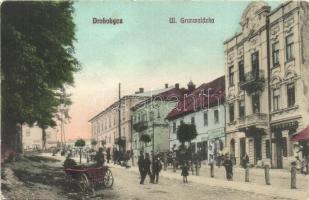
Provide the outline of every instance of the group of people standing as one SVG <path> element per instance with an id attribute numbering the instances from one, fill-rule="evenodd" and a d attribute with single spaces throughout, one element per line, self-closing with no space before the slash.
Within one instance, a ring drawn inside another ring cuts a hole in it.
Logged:
<path id="1" fill-rule="evenodd" d="M 140 174 L 140 184 L 144 184 L 144 182 L 148 174 L 150 181 L 150 183 L 157 184 L 159 180 L 159 176 L 160 172 L 162 169 L 162 164 L 160 160 L 160 157 L 156 155 L 152 155 L 152 159 L 150 158 L 150 154 L 146 152 L 145 156 L 143 151 L 140 151 L 140 155 L 138 159 L 138 166 Z"/>

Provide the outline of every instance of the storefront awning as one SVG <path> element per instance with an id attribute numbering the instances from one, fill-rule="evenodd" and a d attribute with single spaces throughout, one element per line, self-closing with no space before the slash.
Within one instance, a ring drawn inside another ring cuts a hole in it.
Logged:
<path id="1" fill-rule="evenodd" d="M 295 135 L 290 139 L 293 141 L 309 141 L 309 124 L 307 127 Z"/>

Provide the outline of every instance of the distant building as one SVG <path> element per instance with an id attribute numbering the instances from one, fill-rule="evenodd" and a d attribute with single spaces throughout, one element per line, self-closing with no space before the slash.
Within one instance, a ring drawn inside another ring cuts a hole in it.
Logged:
<path id="1" fill-rule="evenodd" d="M 140 151 L 144 149 L 144 152 L 151 153 L 153 149 L 155 153 L 167 152 L 169 149 L 169 128 L 168 123 L 166 120 L 167 114 L 173 109 L 174 109 L 179 99 L 183 97 L 185 89 L 180 89 L 178 84 L 176 84 L 175 87 L 170 87 L 165 91 L 135 105 L 131 110 L 133 128 L 132 132 L 133 138 L 133 151 L 136 162 Z M 142 135 L 149 135 L 151 141 L 146 144 L 140 140 Z"/>
<path id="2" fill-rule="evenodd" d="M 145 92 L 143 88 L 140 88 L 139 91 L 132 95 L 127 95 L 122 97 L 120 101 L 117 101 L 111 105 L 89 120 L 91 124 L 91 138 L 97 140 L 100 147 L 103 140 L 105 143 L 105 147 L 108 148 L 119 147 L 118 143 L 119 139 L 119 127 L 120 127 L 122 141 L 124 141 L 124 146 L 123 144 L 125 150 L 131 150 L 131 108 L 138 103 L 147 99 L 151 96 L 162 92 L 168 90 L 168 88 L 164 88 L 164 89 Z M 119 119 L 119 102 L 121 103 L 120 116 L 120 121 Z M 120 126 L 119 126 L 119 122 L 120 122 Z"/>
<path id="3" fill-rule="evenodd" d="M 28 125 L 23 125 L 22 128 L 22 145 L 24 150 L 31 150 L 42 149 L 43 144 L 42 133 L 42 129 L 35 125 L 31 127 Z M 46 148 L 55 147 L 57 146 L 57 139 L 58 129 L 56 128 L 50 128 L 46 129 Z"/>
<path id="4" fill-rule="evenodd" d="M 202 157 L 203 160 L 207 160 L 211 154 L 215 157 L 223 150 L 225 142 L 225 132 L 224 128 L 225 124 L 225 114 L 224 101 L 225 89 L 224 76 L 223 76 L 210 82 L 202 84 L 197 89 L 191 81 L 188 85 L 188 90 L 189 94 L 182 99 L 177 105 L 177 107 L 168 114 L 167 118 L 169 122 L 169 137 L 170 149 L 178 148 L 180 144 L 177 138 L 177 131 L 179 124 L 184 123 L 195 124 L 198 135 L 191 143 L 193 151 L 199 153 Z"/>
<path id="5" fill-rule="evenodd" d="M 227 121 L 226 125 L 227 137 L 227 145 L 232 156 L 236 158 L 236 163 L 240 164 L 242 158 L 247 152 L 251 164 L 255 165 L 272 164 L 272 167 L 281 168 L 290 166 L 290 159 L 294 157 L 294 148 L 299 143 L 291 142 L 290 138 L 308 125 L 308 101 L 307 97 L 308 85 L 308 53 L 309 38 L 308 33 L 308 2 L 290 1 L 284 3 L 272 11 L 266 2 L 257 1 L 250 3 L 244 11 L 240 21 L 243 30 L 224 43 L 225 51 L 225 71 L 227 100 L 226 109 Z"/>

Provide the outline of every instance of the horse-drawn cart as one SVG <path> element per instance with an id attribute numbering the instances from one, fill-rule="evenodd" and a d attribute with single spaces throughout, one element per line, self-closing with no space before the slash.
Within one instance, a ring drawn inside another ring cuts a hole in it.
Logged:
<path id="1" fill-rule="evenodd" d="M 78 169 L 72 168 L 68 168 L 64 169 L 64 170 L 66 174 L 66 179 L 68 186 L 70 186 L 74 184 L 78 186 L 81 191 L 85 192 L 88 190 L 96 188 L 100 186 L 104 186 L 106 188 L 111 188 L 113 184 L 114 180 L 113 176 L 110 169 L 106 166 L 101 166 L 103 167 L 89 167 Z"/>

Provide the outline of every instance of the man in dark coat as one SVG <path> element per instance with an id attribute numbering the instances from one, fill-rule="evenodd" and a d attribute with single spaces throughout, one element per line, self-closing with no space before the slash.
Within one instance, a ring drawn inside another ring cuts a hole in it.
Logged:
<path id="1" fill-rule="evenodd" d="M 140 156 L 138 158 L 138 165 L 140 176 L 140 184 L 143 184 L 143 178 L 145 171 L 144 166 L 144 162 L 145 158 L 144 160 L 144 155 L 143 151 L 140 151 Z"/>
<path id="2" fill-rule="evenodd" d="M 228 181 L 229 179 L 229 181 L 233 179 L 233 165 L 232 160 L 228 157 L 230 156 L 226 155 L 224 161 L 224 163 L 223 164 L 226 170 L 226 177 Z"/>
<path id="3" fill-rule="evenodd" d="M 144 169 L 142 178 L 141 183 L 142 184 L 144 184 L 144 181 L 147 175 L 149 175 L 150 181 L 151 183 L 152 181 L 152 176 L 150 168 L 151 164 L 150 156 L 147 152 L 146 155 L 146 156 L 143 163 L 143 169 Z"/>
<path id="4" fill-rule="evenodd" d="M 103 148 L 99 148 L 99 150 L 96 154 L 95 158 L 96 162 L 96 165 L 99 167 L 103 166 L 105 161 L 103 152 Z"/>
<path id="5" fill-rule="evenodd" d="M 158 183 L 159 178 L 159 174 L 162 168 L 162 164 L 158 156 L 155 156 L 152 167 L 153 173 L 153 178 L 152 182 L 154 183 Z"/>
<path id="6" fill-rule="evenodd" d="M 111 150 L 109 147 L 106 152 L 107 158 L 107 162 L 108 164 L 111 159 Z"/>

